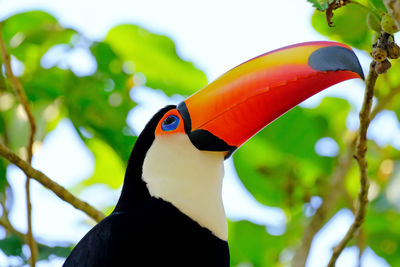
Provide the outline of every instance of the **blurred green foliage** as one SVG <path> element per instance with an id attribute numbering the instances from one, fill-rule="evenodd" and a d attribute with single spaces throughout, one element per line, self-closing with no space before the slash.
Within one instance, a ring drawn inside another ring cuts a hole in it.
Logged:
<path id="1" fill-rule="evenodd" d="M 345 129 L 345 118 L 351 107 L 345 100 L 334 98 L 325 98 L 317 110 L 296 107 L 274 122 L 250 140 L 234 154 L 235 167 L 245 186 L 259 202 L 269 206 L 278 206 L 286 210 L 297 209 L 304 205 L 304 201 L 315 195 L 319 195 L 320 186 L 324 185 L 332 170 L 335 160 L 330 157 L 321 157 L 316 153 L 314 148 L 317 141 L 324 137 L 331 137 L 339 144 L 341 136 L 335 132 L 340 128 Z M 337 118 L 331 120 L 331 116 Z M 295 131 L 291 130 L 295 126 Z"/>
<path id="2" fill-rule="evenodd" d="M 146 80 L 144 84 L 150 88 L 161 89 L 168 95 L 178 94 L 185 95 L 189 95 L 206 85 L 207 81 L 205 74 L 201 71 L 194 67 L 193 63 L 181 60 L 176 51 L 175 45 L 172 40 L 165 36 L 158 35 L 150 32 L 138 26 L 132 25 L 120 25 L 110 30 L 105 40 L 124 62 L 131 64 L 131 70 L 134 72 L 143 73 Z"/>
<path id="3" fill-rule="evenodd" d="M 77 30 L 65 28 L 51 15 L 41 11 L 31 11 L 12 16 L 4 21 L 2 33 L 8 49 L 14 60 L 20 62 L 20 77 L 32 107 L 38 126 L 38 132 L 34 139 L 40 143 L 57 125 L 61 119 L 70 119 L 77 133 L 95 157 L 95 167 L 93 173 L 74 187 L 74 192 L 78 193 L 95 184 L 105 184 L 111 189 L 119 188 L 122 184 L 125 166 L 136 137 L 126 123 L 127 114 L 136 105 L 130 97 L 130 92 L 138 86 L 145 86 L 151 89 L 162 90 L 169 96 L 174 94 L 189 95 L 204 86 L 207 82 L 205 74 L 192 63 L 180 58 L 171 38 L 156 34 L 136 25 L 120 25 L 111 29 L 104 40 L 95 42 L 87 39 Z M 306 211 L 312 196 L 324 196 L 330 189 L 330 179 L 341 155 L 347 152 L 349 135 L 345 122 L 352 107 L 346 100 L 335 98 L 326 98 L 314 109 L 296 107 L 263 130 L 233 155 L 236 170 L 245 187 L 260 203 L 282 209 L 287 216 L 286 231 L 278 236 L 270 235 L 264 227 L 248 221 L 229 222 L 229 239 L 232 267 L 247 263 L 253 266 L 285 266 L 290 260 L 301 240 L 304 229 L 312 218 Z M 399 175 L 398 169 L 400 152 L 391 146 L 381 147 L 370 139 L 368 158 L 370 175 L 375 192 L 363 230 L 369 247 L 393 266 L 400 266 L 400 204 L 393 199 L 393 192 L 388 193 Z M 316 11 L 311 19 L 313 27 L 320 33 L 333 40 L 339 41 L 367 52 L 371 51 L 373 30 L 368 29 L 366 22 L 367 11 L 359 6 L 350 4 L 335 11 L 333 19 L 334 27 L 328 27 L 324 13 Z M 28 126 L 13 91 L 0 73 L 0 140 L 19 153 L 26 144 L 28 137 Z M 393 68 L 379 80 L 377 86 L 377 97 L 378 101 L 400 86 L 399 63 L 392 60 Z M 65 56 L 79 49 L 87 52 L 96 66 L 92 73 L 81 74 L 65 63 Z M 16 255 L 26 260 L 19 237 L 8 232 L 6 238 L 0 241 L 0 249 L 7 255 Z M 343 195 L 354 201 L 359 188 L 357 167 L 353 166 L 346 176 Z M 338 155 L 329 157 L 316 154 L 315 145 L 323 137 L 331 137 L 339 147 Z M 53 246 L 40 245 L 39 250 L 40 259 L 48 259 L 52 254 L 65 258 L 71 246 Z M 4 201 L 7 184 L 6 175 L 6 162 L 0 159 L 0 199 Z M 375 10 L 385 11 L 381 0 L 358 1 Z M 396 96 L 386 108 L 395 112 L 400 119 L 400 97 Z M 352 208 L 351 203 L 341 199 L 331 212 L 330 217 L 343 208 Z M 319 10 L 324 10 L 329 1 L 311 1 Z"/>
<path id="4" fill-rule="evenodd" d="M 127 114 L 136 104 L 130 99 L 130 91 L 141 85 L 156 89 L 164 89 L 168 95 L 177 94 L 189 95 L 206 84 L 206 76 L 190 62 L 181 59 L 177 54 L 174 43 L 167 37 L 151 33 L 145 29 L 134 25 L 121 25 L 110 30 L 105 40 L 95 42 L 88 40 L 78 31 L 61 26 L 53 16 L 41 11 L 32 11 L 11 16 L 3 22 L 2 33 L 8 50 L 17 65 L 16 74 L 20 73 L 20 79 L 25 89 L 35 117 L 38 129 L 35 138 L 35 142 L 42 142 L 46 135 L 55 128 L 60 120 L 66 118 L 72 122 L 77 132 L 95 158 L 95 168 L 93 174 L 74 186 L 74 192 L 78 193 L 94 184 L 105 184 L 112 189 L 117 189 L 122 185 L 126 164 L 136 137 L 126 123 Z M 14 150 L 21 154 L 27 143 L 29 130 L 26 118 L 10 86 L 1 73 L 0 108 L 0 140 Z M 91 73 L 78 73 L 64 61 L 66 57 L 77 50 L 84 51 L 94 60 L 95 70 Z M 26 262 L 22 249 L 23 242 L 17 236 L 11 235 L 0 241 L 0 248 L 8 255 L 18 255 Z M 55 247 L 39 246 L 39 258 L 44 259 L 52 255 L 67 257 L 70 247 Z M 0 194 L 3 202 L 7 185 L 6 174 L 6 162 L 0 158 Z"/>
<path id="5" fill-rule="evenodd" d="M 248 221 L 229 222 L 229 243 L 231 258 L 231 266 L 237 266 L 241 264 L 250 264 L 254 266 L 269 266 L 274 267 L 282 266 L 279 262 L 279 256 L 283 249 L 285 249 L 286 242 L 282 237 L 269 235 L 264 226 L 258 225 Z"/>
<path id="6" fill-rule="evenodd" d="M 22 254 L 22 248 L 23 242 L 17 235 L 13 234 L 11 234 L 11 235 L 1 240 L 0 241 L 0 247 L 4 254 L 8 256 L 18 256 Z"/>
<path id="7" fill-rule="evenodd" d="M 349 5 L 335 11 L 333 19 L 334 26 L 330 27 L 326 22 L 326 15 L 322 12 L 315 12 L 312 18 L 312 25 L 320 34 L 329 36 L 333 40 L 345 43 L 358 49 L 364 50 L 368 51 L 372 49 L 371 44 L 373 31 L 368 28 L 366 22 L 368 11 L 365 10 L 355 5 Z"/>

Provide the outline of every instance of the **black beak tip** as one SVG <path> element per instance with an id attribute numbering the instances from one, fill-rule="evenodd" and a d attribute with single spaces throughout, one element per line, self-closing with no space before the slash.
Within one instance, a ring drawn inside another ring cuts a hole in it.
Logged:
<path id="1" fill-rule="evenodd" d="M 365 77 L 360 64 L 360 63 L 357 57 L 353 51 L 345 47 L 339 46 L 330 46 L 317 49 L 311 54 L 308 60 L 308 64 L 312 69 L 320 71 L 333 71 L 344 70 L 351 71 L 358 74 L 364 81 Z"/>

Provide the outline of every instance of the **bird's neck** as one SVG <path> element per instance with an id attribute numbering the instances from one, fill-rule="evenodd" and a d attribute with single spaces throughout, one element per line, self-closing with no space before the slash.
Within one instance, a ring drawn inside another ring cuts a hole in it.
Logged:
<path id="1" fill-rule="evenodd" d="M 227 240 L 227 223 L 224 209 L 222 201 L 222 180 L 224 173 L 223 160 L 224 162 L 224 156 L 222 152 L 216 152 L 200 151 L 192 145 L 186 134 L 176 134 L 174 135 L 157 137 L 148 151 L 143 164 L 143 179 L 146 183 L 151 196 L 160 198 L 171 203 L 182 212 L 223 240 Z"/>

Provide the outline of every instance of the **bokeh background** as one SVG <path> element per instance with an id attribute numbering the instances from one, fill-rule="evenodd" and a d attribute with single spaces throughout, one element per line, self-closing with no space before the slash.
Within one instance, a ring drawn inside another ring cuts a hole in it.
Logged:
<path id="1" fill-rule="evenodd" d="M 128 0 L 101 1 L 97 0 L 0 0 L 0 19 L 5 21 L 3 34 L 11 54 L 14 72 L 23 82 L 38 124 L 33 165 L 78 196 L 107 213 L 111 212 L 118 198 L 128 157 L 137 135 L 151 116 L 164 105 L 177 103 L 231 68 L 253 57 L 273 49 L 299 42 L 335 39 L 354 46 L 366 73 L 369 66 L 373 32 L 367 28 L 365 21 L 368 12 L 354 5 L 337 12 L 334 28 L 327 28 L 323 13 L 315 13 L 315 8 L 305 0 L 194 1 Z M 300 244 L 303 233 L 324 198 L 332 189 L 330 180 L 339 167 L 339 159 L 349 151 L 349 141 L 358 127 L 358 113 L 363 99 L 363 81 L 353 80 L 332 87 L 303 103 L 273 123 L 240 149 L 226 164 L 223 197 L 230 228 L 229 237 L 233 266 L 289 266 Z M 394 101 L 377 115 L 369 129 L 371 191 L 370 196 L 372 203 L 360 238 L 350 244 L 339 258 L 337 266 L 400 266 L 400 179 L 397 160 L 400 155 L 400 129 L 398 119 L 400 102 L 393 96 Z M 37 266 L 61 266 L 70 249 L 95 224 L 87 216 L 56 197 L 53 193 L 32 180 L 33 229 L 35 237 L 43 246 Z M 348 171 L 344 173 L 338 199 L 314 238 L 307 262 L 307 267 L 327 265 L 332 249 L 340 240 L 353 220 L 353 209 L 359 186 L 357 165 L 351 163 Z M 26 117 L 10 88 L 0 93 L 0 140 L 6 141 L 11 149 L 23 156 L 29 129 Z M 1 194 L 9 213 L 9 219 L 17 230 L 26 232 L 25 176 L 19 169 L 3 160 L 0 167 Z M 28 247 L 0 226 L 0 266 L 23 266 L 29 256 Z M 378 85 L 378 101 L 400 85 L 398 64 L 393 66 Z M 378 0 L 372 2 L 382 8 Z"/>

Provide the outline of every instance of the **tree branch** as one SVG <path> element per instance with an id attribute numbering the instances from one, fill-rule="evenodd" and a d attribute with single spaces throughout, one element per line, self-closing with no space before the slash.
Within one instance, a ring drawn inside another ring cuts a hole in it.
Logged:
<path id="1" fill-rule="evenodd" d="M 294 267 L 305 267 L 306 262 L 313 239 L 316 234 L 323 226 L 328 219 L 333 208 L 336 205 L 337 201 L 343 193 L 343 183 L 345 178 L 353 163 L 353 158 L 356 136 L 355 136 L 348 146 L 349 146 L 347 152 L 339 158 L 337 166 L 331 177 L 329 189 L 323 197 L 323 202 L 317 210 L 306 228 L 302 237 L 301 246 L 297 249 L 292 261 Z"/>
<path id="2" fill-rule="evenodd" d="M 27 236 L 23 233 L 14 228 L 9 219 L 9 215 L 5 204 L 5 200 L 3 197 L 0 201 L 0 204 L 3 210 L 3 214 L 0 218 L 0 226 L 2 226 L 6 231 L 7 232 L 15 235 L 19 237 L 23 242 L 27 242 Z M 36 243 L 35 243 L 39 250 L 43 249 L 46 250 L 54 248 L 42 243 L 35 240 Z"/>
<path id="3" fill-rule="evenodd" d="M 356 238 L 356 244 L 359 250 L 358 253 L 358 267 L 361 267 L 362 265 L 362 256 L 364 252 L 366 247 L 367 247 L 367 243 L 365 233 L 363 230 L 364 229 L 360 229 L 359 233 Z"/>
<path id="4" fill-rule="evenodd" d="M 67 202 L 77 209 L 82 211 L 92 218 L 97 222 L 101 221 L 105 217 L 103 213 L 84 201 L 83 201 L 76 197 L 63 187 L 57 183 L 50 179 L 50 178 L 40 171 L 35 169 L 29 164 L 7 148 L 7 147 L 0 143 L 0 155 L 2 156 L 10 162 L 17 166 L 28 176 L 34 179 L 40 183 L 47 188 L 54 192 L 58 197 Z"/>
<path id="5" fill-rule="evenodd" d="M 305 265 L 312 242 L 315 235 L 323 226 L 328 218 L 329 213 L 343 193 L 346 198 L 346 193 L 343 189 L 343 182 L 346 175 L 352 164 L 355 143 L 357 140 L 357 135 L 355 135 L 349 144 L 349 148 L 347 153 L 339 158 L 339 165 L 335 170 L 331 178 L 331 183 L 329 192 L 324 196 L 322 196 L 323 202 L 314 215 L 304 232 L 302 239 L 301 245 L 297 250 L 293 259 L 293 267 L 301 267 Z M 399 87 L 391 88 L 388 94 L 383 97 L 384 98 L 379 99 L 377 105 L 372 110 L 370 116 L 370 122 L 375 118 L 377 114 L 388 106 L 396 95 L 400 93 L 400 85 Z M 355 213 L 355 209 L 352 209 L 353 213 Z"/>
<path id="6" fill-rule="evenodd" d="M 33 150 L 34 136 L 36 132 L 36 125 L 35 120 L 30 108 L 25 92 L 21 83 L 18 78 L 14 75 L 12 70 L 10 57 L 7 51 L 4 40 L 1 34 L 0 35 L 0 44 L 1 52 L 4 63 L 7 76 L 11 83 L 12 87 L 13 87 L 20 102 L 28 118 L 29 123 L 30 127 L 30 133 L 28 145 L 28 162 L 31 162 L 33 154 Z M 2 24 L 0 23 L 0 34 L 2 32 Z"/>
<path id="7" fill-rule="evenodd" d="M 13 73 L 11 65 L 10 57 L 7 51 L 4 40 L 2 36 L 2 25 L 0 22 L 0 44 L 1 52 L 3 59 L 7 76 L 11 83 L 16 93 L 18 98 L 22 105 L 27 115 L 30 127 L 30 132 L 27 150 L 28 150 L 28 163 L 31 163 L 33 155 L 33 148 L 34 138 L 36 131 L 36 125 L 35 120 L 30 108 L 25 92 L 21 83 L 17 77 Z M 28 244 L 30 248 L 31 254 L 31 258 L 30 263 L 31 267 L 35 267 L 36 263 L 37 255 L 37 250 L 36 243 L 34 239 L 32 228 L 32 207 L 30 197 L 30 177 L 27 175 L 25 187 L 26 191 L 27 213 L 27 226 L 28 224 L 27 238 Z"/>
<path id="8" fill-rule="evenodd" d="M 368 164 L 365 157 L 367 149 L 367 131 L 370 121 L 370 114 L 375 85 L 378 75 L 374 69 L 374 63 L 372 61 L 366 83 L 366 87 L 363 105 L 359 115 L 360 121 L 360 125 L 357 142 L 355 157 L 360 169 L 360 182 L 361 186 L 358 198 L 358 205 L 356 209 L 355 218 L 353 223 L 344 237 L 341 241 L 334 249 L 333 253 L 327 267 L 334 267 L 337 259 L 347 244 L 351 239 L 356 231 L 358 231 L 365 218 L 368 199 L 369 180 L 368 179 Z"/>
<path id="9" fill-rule="evenodd" d="M 15 234 L 19 237 L 26 242 L 26 235 L 20 232 L 13 227 L 9 220 L 9 217 L 7 209 L 3 198 L 0 202 L 3 212 L 2 216 L 0 218 L 0 225 L 4 227 L 6 231 Z"/>
<path id="10" fill-rule="evenodd" d="M 8 218 L 6 218 L 2 216 L 1 218 L 0 216 L 0 226 L 2 226 L 6 231 L 15 235 L 19 237 L 22 241 L 27 242 L 26 239 L 26 235 L 14 228 L 9 221 Z M 52 248 L 47 245 L 43 243 L 36 241 L 36 246 L 40 249 L 45 249 Z"/>

